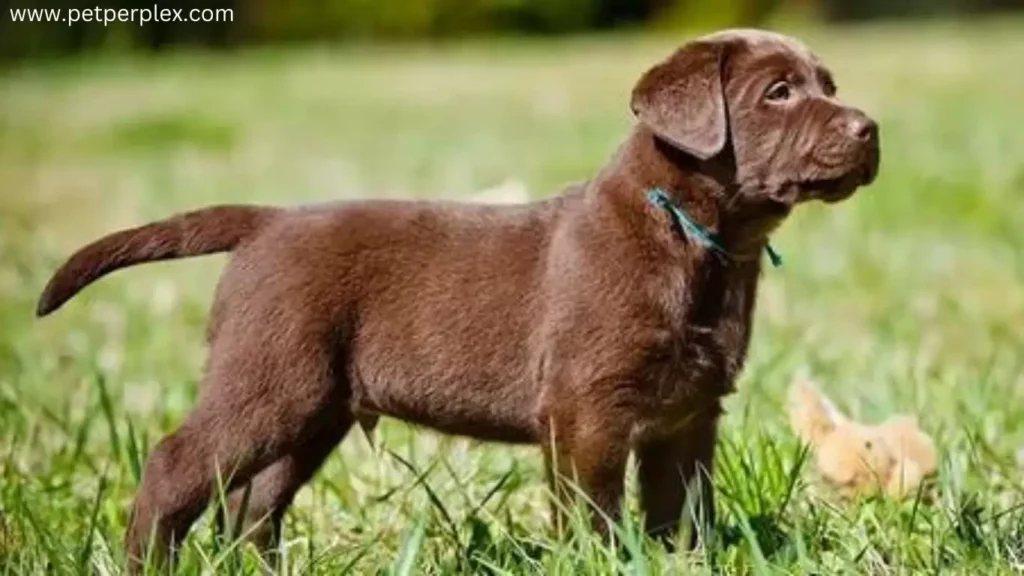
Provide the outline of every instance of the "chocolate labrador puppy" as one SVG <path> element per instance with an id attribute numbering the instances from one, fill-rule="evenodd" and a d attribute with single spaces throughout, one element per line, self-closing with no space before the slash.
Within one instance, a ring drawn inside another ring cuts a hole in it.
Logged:
<path id="1" fill-rule="evenodd" d="M 380 414 L 454 434 L 492 441 L 541 444 L 555 494 L 567 498 L 566 478 L 576 481 L 596 511 L 617 518 L 629 452 L 636 451 L 645 528 L 654 536 L 672 536 L 679 527 L 688 490 L 700 483 L 704 511 L 711 512 L 709 482 L 696 482 L 711 469 L 722 398 L 731 392 L 746 355 L 762 258 L 770 234 L 798 203 L 810 200 L 839 201 L 874 179 L 880 161 L 877 125 L 861 111 L 839 103 L 831 74 L 809 50 L 792 38 L 765 31 L 732 30 L 693 40 L 645 73 L 632 91 L 631 107 L 639 121 L 610 161 L 591 179 L 547 200 L 512 207 L 436 202 L 364 201 L 286 209 L 242 205 L 210 207 L 110 235 L 80 250 L 53 276 L 38 305 L 39 316 L 51 313 L 91 282 L 119 268 L 157 260 L 232 252 L 213 301 L 208 333 L 210 352 L 200 400 L 181 427 L 154 446 L 126 531 L 126 552 L 136 571 L 151 539 L 161 558 L 182 538 L 210 501 L 219 475 L 228 479 L 258 545 L 267 548 L 276 540 L 286 507 L 356 421 L 370 428 Z M 608 530 L 600 515 L 595 515 L 595 528 Z"/>

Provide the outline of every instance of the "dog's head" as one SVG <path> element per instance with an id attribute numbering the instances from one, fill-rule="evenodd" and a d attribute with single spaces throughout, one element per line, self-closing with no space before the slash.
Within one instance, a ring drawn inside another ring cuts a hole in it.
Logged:
<path id="1" fill-rule="evenodd" d="M 840 103 L 831 73 L 800 41 L 772 32 L 754 30 L 729 30 L 700 38 L 684 46 L 644 74 L 633 90 L 631 107 L 636 116 L 662 140 L 685 153 L 702 160 L 720 158 L 731 163 L 739 196 L 730 200 L 759 204 L 767 201 L 788 209 L 797 202 L 814 199 L 834 202 L 850 196 L 857 188 L 874 181 L 879 165 L 879 137 L 876 123 L 863 112 Z"/>

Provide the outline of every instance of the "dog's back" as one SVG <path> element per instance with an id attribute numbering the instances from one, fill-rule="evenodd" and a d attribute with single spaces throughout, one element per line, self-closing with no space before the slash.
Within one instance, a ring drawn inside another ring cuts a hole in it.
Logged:
<path id="1" fill-rule="evenodd" d="M 301 328 L 300 340 L 328 341 L 337 354 L 333 363 L 351 396 L 346 399 L 356 413 L 384 413 L 453 433 L 508 442 L 536 442 L 531 402 L 536 398 L 531 370 L 538 316 L 542 311 L 535 300 L 545 276 L 553 223 L 575 196 L 512 206 L 499 206 L 442 202 L 365 201 L 320 205 L 284 211 L 234 251 L 218 286 L 211 313 L 208 335 L 214 354 L 231 354 L 231 349 L 252 349 L 252 338 L 270 332 L 281 338 Z"/>
<path id="2" fill-rule="evenodd" d="M 285 275 L 277 298 L 286 300 L 295 314 L 305 315 L 312 309 L 334 317 L 329 329 L 340 337 L 339 345 L 347 367 L 355 411 L 381 412 L 449 432 L 493 440 L 533 442 L 530 401 L 535 397 L 530 371 L 531 339 L 539 310 L 535 299 L 543 277 L 552 221 L 559 213 L 552 202 L 502 208 L 459 204 L 367 202 L 326 213 L 297 216 L 293 221 L 284 221 L 240 254 L 230 274 L 251 275 L 257 266 L 267 276 Z M 264 284 L 251 298 L 271 298 Z M 222 293 L 218 298 L 232 298 L 231 293 Z M 290 244 L 295 251 L 281 249 Z"/>

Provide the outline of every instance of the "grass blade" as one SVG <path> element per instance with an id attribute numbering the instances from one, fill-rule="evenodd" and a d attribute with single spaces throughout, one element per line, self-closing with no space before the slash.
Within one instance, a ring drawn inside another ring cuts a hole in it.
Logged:
<path id="1" fill-rule="evenodd" d="M 425 536 L 427 521 L 426 522 L 427 514 L 420 514 L 416 523 L 401 547 L 395 567 L 392 573 L 395 576 L 410 576 L 413 572 L 417 558 L 421 550 Z"/>
<path id="2" fill-rule="evenodd" d="M 127 430 L 127 453 L 128 463 L 135 485 L 141 484 L 143 461 L 144 457 L 141 453 L 134 426 L 131 418 L 126 416 Z"/>
<path id="3" fill-rule="evenodd" d="M 436 494 L 432 488 L 426 481 L 426 476 L 429 472 L 430 468 L 421 475 L 414 465 L 390 449 L 386 452 L 398 461 L 417 477 L 414 486 L 419 485 L 423 486 L 434 508 L 442 515 L 455 543 L 459 544 L 459 534 L 457 526 L 441 500 Z"/>
<path id="4" fill-rule="evenodd" d="M 92 551 L 92 546 L 96 532 L 101 505 L 106 490 L 107 480 L 105 472 L 100 478 L 96 495 L 90 515 L 87 535 L 78 555 L 78 569 L 80 573 L 84 573 L 88 572 L 87 567 L 91 557 Z"/>
<path id="5" fill-rule="evenodd" d="M 116 419 L 114 412 L 113 405 L 106 383 L 106 379 L 102 374 L 98 374 L 96 379 L 97 387 L 99 391 L 101 406 L 108 428 L 109 437 L 112 448 L 119 459 L 123 456 L 119 434 L 117 430 Z"/>

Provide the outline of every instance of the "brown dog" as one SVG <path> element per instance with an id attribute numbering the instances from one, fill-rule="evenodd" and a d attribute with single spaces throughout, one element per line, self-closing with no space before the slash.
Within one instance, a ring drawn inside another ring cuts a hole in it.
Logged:
<path id="1" fill-rule="evenodd" d="M 357 419 L 371 426 L 377 415 L 388 415 L 445 432 L 496 441 L 542 444 L 557 495 L 567 496 L 563 478 L 574 478 L 596 508 L 614 520 L 618 514 L 628 453 L 636 450 L 646 527 L 653 536 L 670 536 L 678 529 L 688 488 L 711 469 L 721 398 L 730 392 L 747 352 L 756 289 L 768 236 L 799 201 L 839 201 L 875 177 L 880 156 L 876 125 L 864 113 L 839 104 L 830 74 L 802 44 L 779 34 L 750 30 L 723 32 L 692 41 L 644 74 L 633 91 L 631 106 L 640 121 L 606 167 L 553 199 L 516 206 L 370 201 L 288 209 L 248 206 L 212 207 L 110 235 L 80 250 L 58 271 L 41 296 L 37 314 L 47 315 L 94 280 L 117 269 L 145 262 L 229 251 L 233 254 L 217 290 L 209 326 L 210 354 L 200 401 L 181 428 L 154 446 L 125 536 L 127 553 L 136 569 L 151 535 L 161 556 L 183 537 L 210 500 L 219 473 L 236 489 L 251 483 L 246 519 L 264 524 L 254 537 L 264 548 L 274 541 L 287 506 Z M 681 225 L 686 217 L 702 225 L 714 244 Z M 711 514 L 709 482 L 702 481 L 698 501 Z M 648 199 L 653 187 L 668 194 L 661 205 Z"/>

